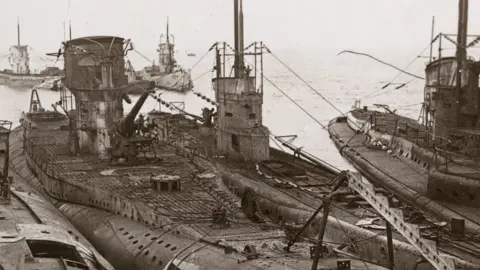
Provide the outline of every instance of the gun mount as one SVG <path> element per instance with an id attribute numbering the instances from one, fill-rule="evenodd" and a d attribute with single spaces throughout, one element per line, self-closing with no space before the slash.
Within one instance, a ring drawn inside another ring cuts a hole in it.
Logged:
<path id="1" fill-rule="evenodd" d="M 137 157 L 139 153 L 139 148 L 144 149 L 152 144 L 152 139 L 140 136 L 136 136 L 136 131 L 140 129 L 140 126 L 144 124 L 144 120 L 140 119 L 139 123 L 135 123 L 135 118 L 148 97 L 150 93 L 145 91 L 140 97 L 131 110 L 126 116 L 119 119 L 114 122 L 111 141 L 112 145 L 112 150 L 111 154 L 113 158 L 121 164 L 126 163 L 131 165 L 138 162 Z"/>

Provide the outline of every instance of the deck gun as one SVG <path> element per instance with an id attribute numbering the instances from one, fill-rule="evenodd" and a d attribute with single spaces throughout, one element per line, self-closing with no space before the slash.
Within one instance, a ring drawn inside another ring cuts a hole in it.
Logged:
<path id="1" fill-rule="evenodd" d="M 112 140 L 111 139 L 112 150 L 111 154 L 113 158 L 117 158 L 119 163 L 127 162 L 129 164 L 137 163 L 138 147 L 147 143 L 151 143 L 151 139 L 135 135 L 136 127 L 135 118 L 151 92 L 145 92 L 140 97 L 131 110 L 126 116 L 116 120 L 113 125 Z"/>

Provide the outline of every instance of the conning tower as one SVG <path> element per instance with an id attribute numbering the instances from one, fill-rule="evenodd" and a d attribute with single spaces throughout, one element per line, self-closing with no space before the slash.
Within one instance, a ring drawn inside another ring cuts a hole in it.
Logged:
<path id="1" fill-rule="evenodd" d="M 459 0 L 459 6 L 458 29 L 456 42 L 451 39 L 456 36 L 440 33 L 436 38 L 438 41 L 438 58 L 434 61 L 430 62 L 426 67 L 425 103 L 427 122 L 427 127 L 430 128 L 430 121 L 433 122 L 431 127 L 436 146 L 448 145 L 448 140 L 461 129 L 478 129 L 480 126 L 480 110 L 479 105 L 480 101 L 479 80 L 480 62 L 467 57 L 467 48 L 473 46 L 476 42 L 467 44 L 468 4 L 468 0 Z M 453 42 L 456 44 L 456 56 L 448 56 L 442 55 L 442 41 Z"/>
<path id="2" fill-rule="evenodd" d="M 160 73 L 171 73 L 173 70 L 176 61 L 174 57 L 174 46 L 175 48 L 174 40 L 174 36 L 170 34 L 169 29 L 169 21 L 167 16 L 166 32 L 165 37 L 165 42 L 162 42 L 163 33 L 162 36 L 161 34 L 159 46 L 157 50 L 159 54 L 159 65 L 158 63 Z"/>
<path id="3" fill-rule="evenodd" d="M 75 132 L 72 147 L 73 152 L 79 154 L 95 154 L 101 157 L 108 157 L 108 152 L 111 148 L 109 132 L 115 120 L 123 117 L 123 109 L 122 98 L 128 82 L 125 76 L 125 59 L 124 38 L 109 36 L 98 36 L 96 37 L 84 37 L 66 41 L 64 53 L 66 77 L 66 87 L 71 91 L 75 98 L 76 111 L 73 117 Z"/>
<path id="4" fill-rule="evenodd" d="M 226 45 L 224 43 L 222 56 L 217 42 L 216 73 L 216 77 L 212 80 L 217 104 L 217 150 L 220 154 L 225 155 L 230 159 L 242 159 L 265 160 L 269 159 L 269 132 L 268 128 L 263 126 L 262 119 L 263 91 L 263 84 L 257 81 L 257 58 L 263 63 L 262 54 L 260 45 L 260 52 L 257 52 L 258 47 L 255 41 L 254 46 L 255 52 L 250 54 L 255 56 L 255 64 L 252 73 L 252 67 L 245 68 L 244 57 L 244 46 L 242 1 L 240 1 L 240 11 L 239 8 L 239 0 L 234 0 L 234 13 L 235 53 L 234 72 L 233 76 L 227 76 L 225 69 L 225 49 Z M 260 64 L 260 74 L 263 67 Z"/>

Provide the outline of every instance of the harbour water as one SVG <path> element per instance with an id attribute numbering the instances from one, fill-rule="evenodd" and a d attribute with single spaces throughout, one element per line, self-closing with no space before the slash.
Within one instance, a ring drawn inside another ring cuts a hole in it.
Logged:
<path id="1" fill-rule="evenodd" d="M 382 90 L 382 87 L 400 73 L 396 70 L 361 56 L 353 55 L 300 55 L 296 51 L 283 52 L 276 55 L 286 64 L 342 112 L 347 112 L 359 97 L 362 101 L 362 105 L 387 104 L 401 114 L 415 118 L 419 115 L 423 98 L 423 80 L 413 80 L 407 75 L 399 75 L 393 83 L 407 83 L 405 87 L 395 90 L 398 84 L 393 84 Z M 329 139 L 328 132 L 287 98 L 268 81 L 272 82 L 312 115 L 323 125 L 327 125 L 329 120 L 341 114 L 326 102 L 316 93 L 287 69 L 272 56 L 266 55 L 264 61 L 265 70 L 264 91 L 264 123 L 273 135 L 299 135 L 293 144 L 340 168 L 351 169 L 350 165 L 345 162 Z M 0 112 L 1 118 L 13 121 L 17 126 L 20 114 L 28 108 L 31 90 L 13 90 L 0 85 L 0 95 L 1 101 Z M 195 87 L 194 91 L 199 92 L 214 100 L 214 94 L 210 84 L 213 73 L 207 71 L 212 69 L 213 51 L 191 71 Z M 194 114 L 201 115 L 201 109 L 206 106 L 212 106 L 191 92 L 184 94 L 162 91 L 162 99 L 171 102 L 185 102 L 185 110 Z M 50 109 L 52 104 L 60 99 L 59 93 L 46 90 L 38 90 L 43 107 Z M 407 71 L 423 76 L 424 61 L 418 60 Z M 148 99 L 141 112 L 148 112 L 158 105 L 154 99 Z M 186 68 L 192 67 L 201 55 L 197 53 L 197 58 L 180 59 Z M 415 55 L 407 55 L 398 63 L 391 63 L 400 67 L 409 63 Z M 125 111 L 130 110 L 131 104 L 125 104 Z"/>

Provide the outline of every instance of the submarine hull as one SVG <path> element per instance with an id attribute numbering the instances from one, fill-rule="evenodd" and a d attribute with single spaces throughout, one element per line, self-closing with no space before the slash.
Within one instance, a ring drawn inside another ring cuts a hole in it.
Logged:
<path id="1" fill-rule="evenodd" d="M 353 110 L 345 116 L 336 118 L 330 122 L 328 127 L 331 139 L 344 157 L 348 161 L 360 172 L 378 186 L 393 194 L 402 201 L 437 220 L 437 224 L 441 223 L 450 224 L 452 219 L 463 220 L 465 233 L 477 232 L 480 228 L 480 218 L 477 213 L 478 208 L 466 207 L 460 203 L 449 203 L 442 200 L 437 200 L 428 193 L 431 188 L 432 175 L 446 182 L 458 180 L 458 176 L 442 172 L 435 169 L 435 162 L 444 163 L 441 157 L 435 157 L 433 153 L 422 147 L 404 138 L 400 125 L 384 125 L 379 121 L 373 121 L 373 126 L 368 119 L 372 113 L 379 115 L 383 113 L 369 111 Z M 459 250 L 449 250 L 449 252 L 475 264 L 472 268 L 478 268 L 480 251 L 468 242 L 463 242 Z M 415 120 L 394 114 L 385 114 L 386 119 L 392 118 L 399 122 L 409 121 L 414 122 Z M 450 235 L 445 235 L 446 243 L 453 241 Z M 462 249 L 468 251 L 457 254 Z M 461 181 L 466 181 L 465 176 Z M 445 246 L 440 248 L 445 251 Z"/>
<path id="2" fill-rule="evenodd" d="M 220 248 L 213 248 L 208 244 L 179 236 L 174 235 L 169 231 L 161 229 L 151 229 L 129 219 L 110 214 L 106 211 L 84 206 L 66 203 L 58 203 L 57 205 L 64 215 L 69 218 L 76 227 L 84 233 L 113 264 L 118 270 L 141 269 L 167 269 L 172 262 L 181 269 L 188 266 L 200 269 L 265 269 L 260 267 L 249 265 L 249 263 L 240 264 L 237 262 L 245 257 L 238 255 L 222 255 L 225 251 Z"/>

